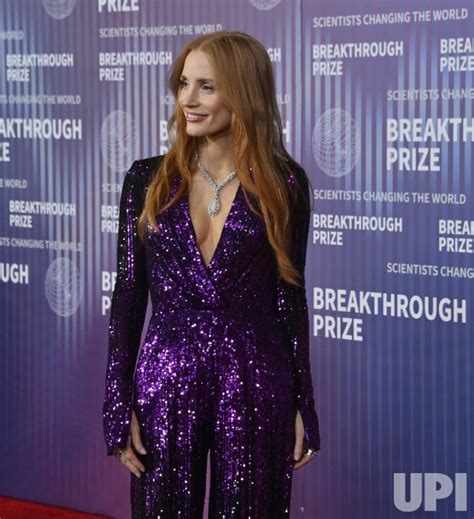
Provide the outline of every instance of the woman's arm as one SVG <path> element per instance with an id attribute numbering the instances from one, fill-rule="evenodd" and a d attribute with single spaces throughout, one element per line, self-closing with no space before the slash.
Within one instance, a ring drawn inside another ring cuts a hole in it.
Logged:
<path id="1" fill-rule="evenodd" d="M 117 276 L 112 298 L 109 327 L 108 358 L 105 386 L 105 396 L 103 406 L 103 423 L 107 454 L 111 455 L 116 447 L 125 448 L 127 444 L 131 418 L 133 377 L 147 305 L 148 293 L 144 247 L 138 236 L 136 227 L 142 208 L 145 194 L 146 176 L 140 161 L 135 161 L 125 176 L 120 202 L 117 254 Z"/>
<path id="2" fill-rule="evenodd" d="M 305 285 L 305 265 L 310 219 L 310 204 L 309 183 L 305 172 L 301 169 L 295 168 L 291 177 L 291 188 L 296 189 L 295 181 L 301 186 L 302 194 L 298 189 L 296 198 L 291 204 L 293 219 L 291 258 L 294 265 L 301 274 L 302 278 L 300 282 L 303 287 L 298 287 L 279 278 L 277 286 L 277 303 L 279 320 L 288 333 L 292 350 L 292 355 L 294 364 L 297 396 L 297 406 L 301 414 L 305 431 L 305 438 L 306 446 L 316 451 L 320 449 L 319 421 L 315 408 L 310 362 L 309 343 L 309 319 Z"/>

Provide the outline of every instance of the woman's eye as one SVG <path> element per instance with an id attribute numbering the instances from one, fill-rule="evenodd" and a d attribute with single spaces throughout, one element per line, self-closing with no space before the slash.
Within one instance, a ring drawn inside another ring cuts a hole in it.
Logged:
<path id="1" fill-rule="evenodd" d="M 211 85 L 204 84 L 200 87 L 207 92 L 211 92 L 214 91 L 214 87 Z M 179 81 L 179 85 L 180 87 L 184 87 L 188 86 L 188 84 L 187 80 L 184 80 L 180 79 Z"/>

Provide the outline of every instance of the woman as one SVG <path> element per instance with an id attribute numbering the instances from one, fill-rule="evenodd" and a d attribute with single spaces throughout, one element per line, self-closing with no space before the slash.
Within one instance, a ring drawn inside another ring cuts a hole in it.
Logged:
<path id="1" fill-rule="evenodd" d="M 284 149 L 271 62 L 263 45 L 244 33 L 223 31 L 197 38 L 184 48 L 172 68 L 169 84 L 178 102 L 169 126 L 175 135 L 168 154 L 135 162 L 125 177 L 120 205 L 117 279 L 113 295 L 110 322 L 109 349 L 103 417 L 107 454 L 114 454 L 133 472 L 131 483 L 132 517 L 202 518 L 208 450 L 211 466 L 209 517 L 279 518 L 289 516 L 292 471 L 309 462 L 320 447 L 318 420 L 314 405 L 309 356 L 309 324 L 304 282 L 304 270 L 310 211 L 308 178 Z M 152 314 L 143 345 L 138 354 L 149 289 L 152 303 Z"/>

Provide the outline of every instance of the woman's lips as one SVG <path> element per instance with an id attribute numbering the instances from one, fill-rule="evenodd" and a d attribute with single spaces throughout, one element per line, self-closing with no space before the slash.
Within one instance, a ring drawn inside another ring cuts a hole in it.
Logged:
<path id="1" fill-rule="evenodd" d="M 185 115 L 188 122 L 200 122 L 204 120 L 207 116 L 208 115 L 194 114 L 190 113 L 186 113 Z"/>

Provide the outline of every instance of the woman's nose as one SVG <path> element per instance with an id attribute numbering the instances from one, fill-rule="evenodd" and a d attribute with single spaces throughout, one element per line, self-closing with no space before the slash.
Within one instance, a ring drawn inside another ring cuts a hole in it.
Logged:
<path id="1" fill-rule="evenodd" d="M 180 99 L 182 104 L 185 105 L 193 105 L 197 104 L 197 97 L 195 89 L 191 89 L 189 86 L 186 90 L 183 89 L 180 94 Z"/>

